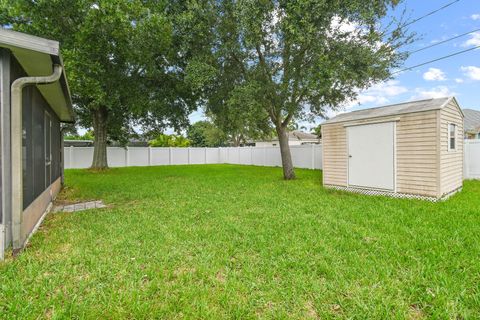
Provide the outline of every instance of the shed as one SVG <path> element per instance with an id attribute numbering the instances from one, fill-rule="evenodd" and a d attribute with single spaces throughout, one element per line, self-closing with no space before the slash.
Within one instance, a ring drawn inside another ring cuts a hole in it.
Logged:
<path id="1" fill-rule="evenodd" d="M 74 118 L 70 94 L 59 48 L 58 42 L 0 28 L 0 157 L 1 161 L 0 180 L 0 261 L 3 255 L 3 248 L 12 246 L 15 251 L 21 249 L 40 223 L 50 207 L 51 203 L 61 188 L 63 166 L 61 122 L 73 122 Z"/>
<path id="2" fill-rule="evenodd" d="M 426 100 L 415 101 L 340 114 L 322 124 L 323 152 L 323 184 L 327 187 L 370 194 L 377 194 L 433 200 L 445 198 L 462 188 L 463 178 L 463 113 L 455 97 L 446 97 Z"/>

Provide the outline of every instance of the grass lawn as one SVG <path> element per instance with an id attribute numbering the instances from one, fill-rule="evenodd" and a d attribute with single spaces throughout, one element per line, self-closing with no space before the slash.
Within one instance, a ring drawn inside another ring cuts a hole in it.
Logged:
<path id="1" fill-rule="evenodd" d="M 50 214 L 23 254 L 0 264 L 0 318 L 77 318 L 81 319 L 154 318 L 179 319 L 254 318 L 277 319 L 285 318 L 412 319 L 480 319 L 480 181 L 465 181 L 463 192 L 445 202 L 433 203 L 421 201 L 368 196 L 328 190 L 321 186 L 321 171 L 297 170 L 298 180 L 287 182 L 281 180 L 281 169 L 230 165 L 176 166 L 113 169 L 103 174 L 73 169 L 66 172 L 66 188 L 61 197 L 73 200 L 103 199 L 110 208 L 71 213 Z"/>

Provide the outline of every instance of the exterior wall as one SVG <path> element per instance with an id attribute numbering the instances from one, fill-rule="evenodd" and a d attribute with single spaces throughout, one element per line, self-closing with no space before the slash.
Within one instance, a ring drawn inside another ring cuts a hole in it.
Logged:
<path id="1" fill-rule="evenodd" d="M 348 184 L 348 156 L 346 130 L 345 124 L 363 124 L 386 121 L 396 121 L 396 189 L 398 193 L 412 194 L 430 197 L 436 197 L 438 193 L 438 152 L 437 131 L 438 121 L 437 111 L 426 111 L 414 113 L 356 121 L 328 124 L 322 125 L 323 151 L 323 177 L 324 185 L 341 186 L 345 188 Z"/>
<path id="2" fill-rule="evenodd" d="M 400 119 L 397 124 L 397 192 L 401 193 L 435 197 L 438 195 L 438 168 L 437 117 L 437 111 L 422 112 L 400 115 Z"/>
<path id="3" fill-rule="evenodd" d="M 322 135 L 323 157 L 323 184 L 326 185 L 342 186 L 346 187 L 347 185 L 348 160 L 347 139 L 346 128 L 344 127 L 344 123 L 336 123 L 338 124 L 321 125 Z"/>
<path id="4" fill-rule="evenodd" d="M 1 118 L 0 127 L 1 147 L 0 151 L 2 163 L 1 180 L 2 191 L 1 198 L 1 205 L 6 234 L 5 239 L 5 247 L 12 243 L 11 178 L 12 165 L 21 165 L 23 169 L 23 188 L 24 210 L 22 218 L 21 236 L 24 242 L 28 235 L 32 232 L 41 220 L 45 211 L 53 198 L 59 191 L 62 171 L 61 164 L 61 143 L 60 122 L 58 117 L 45 100 L 38 89 L 34 86 L 29 86 L 23 89 L 23 99 L 22 112 L 24 137 L 23 138 L 23 161 L 19 164 L 12 164 L 10 160 L 11 139 L 10 134 L 10 88 L 13 81 L 26 75 L 24 70 L 8 50 L 0 50 L 1 71 L 0 76 Z M 51 120 L 51 173 L 45 169 L 46 157 L 45 129 L 48 123 L 44 118 L 47 112 Z"/>
<path id="5" fill-rule="evenodd" d="M 463 116 L 454 99 L 448 105 L 441 110 L 440 115 L 440 177 L 441 185 L 440 194 L 443 195 L 462 187 L 463 175 L 463 158 L 464 154 L 463 149 L 464 148 L 463 137 L 464 132 L 463 127 Z M 453 123 L 457 125 L 456 136 L 456 150 L 448 150 L 448 123 Z"/>
<path id="6" fill-rule="evenodd" d="M 30 203 L 28 207 L 23 211 L 21 236 L 22 242 L 25 242 L 31 234 L 35 231 L 38 226 L 42 221 L 45 215 L 48 211 L 50 205 L 57 195 L 61 189 L 61 178 L 59 178 L 54 182 L 47 188 L 43 191 L 41 195 L 37 197 L 34 201 Z"/>

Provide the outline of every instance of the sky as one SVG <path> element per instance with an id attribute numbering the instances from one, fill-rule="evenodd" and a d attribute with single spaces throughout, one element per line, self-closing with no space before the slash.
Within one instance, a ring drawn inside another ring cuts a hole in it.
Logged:
<path id="1" fill-rule="evenodd" d="M 393 79 L 376 85 L 365 91 L 359 93 L 357 100 L 346 104 L 339 113 L 344 112 L 404 102 L 406 101 L 448 96 L 455 96 L 461 107 L 480 110 L 480 48 L 460 55 L 397 74 Z M 455 36 L 480 28 L 480 0 L 460 0 L 450 6 L 409 26 L 409 30 L 416 33 L 418 39 L 404 50 L 414 51 Z M 404 68 L 406 68 L 476 46 L 480 46 L 480 31 L 474 33 L 411 55 L 404 63 Z M 398 16 L 406 8 L 406 13 L 412 20 L 425 15 L 453 1 L 454 0 L 406 0 L 390 14 Z M 299 125 L 305 127 L 307 132 L 325 120 L 316 118 L 315 123 L 300 122 Z M 190 114 L 190 122 L 194 122 L 204 119 L 202 111 L 198 111 Z M 330 117 L 338 113 L 328 112 Z"/>

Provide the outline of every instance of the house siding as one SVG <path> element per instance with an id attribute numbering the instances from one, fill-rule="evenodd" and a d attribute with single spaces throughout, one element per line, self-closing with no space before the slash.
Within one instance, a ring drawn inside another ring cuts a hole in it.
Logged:
<path id="1" fill-rule="evenodd" d="M 347 174 L 348 170 L 347 165 L 347 141 L 346 130 L 342 123 L 337 124 L 325 125 L 321 127 L 322 133 L 323 168 L 323 181 L 324 185 L 330 185 L 347 187 Z"/>
<path id="2" fill-rule="evenodd" d="M 440 163 L 441 195 L 449 193 L 461 187 L 463 182 L 463 158 L 464 154 L 463 131 L 463 117 L 459 108 L 455 101 L 453 100 L 440 111 L 440 143 L 441 147 L 440 154 Z M 452 151 L 448 150 L 448 123 L 453 123 L 457 125 L 456 136 L 456 150 Z"/>

